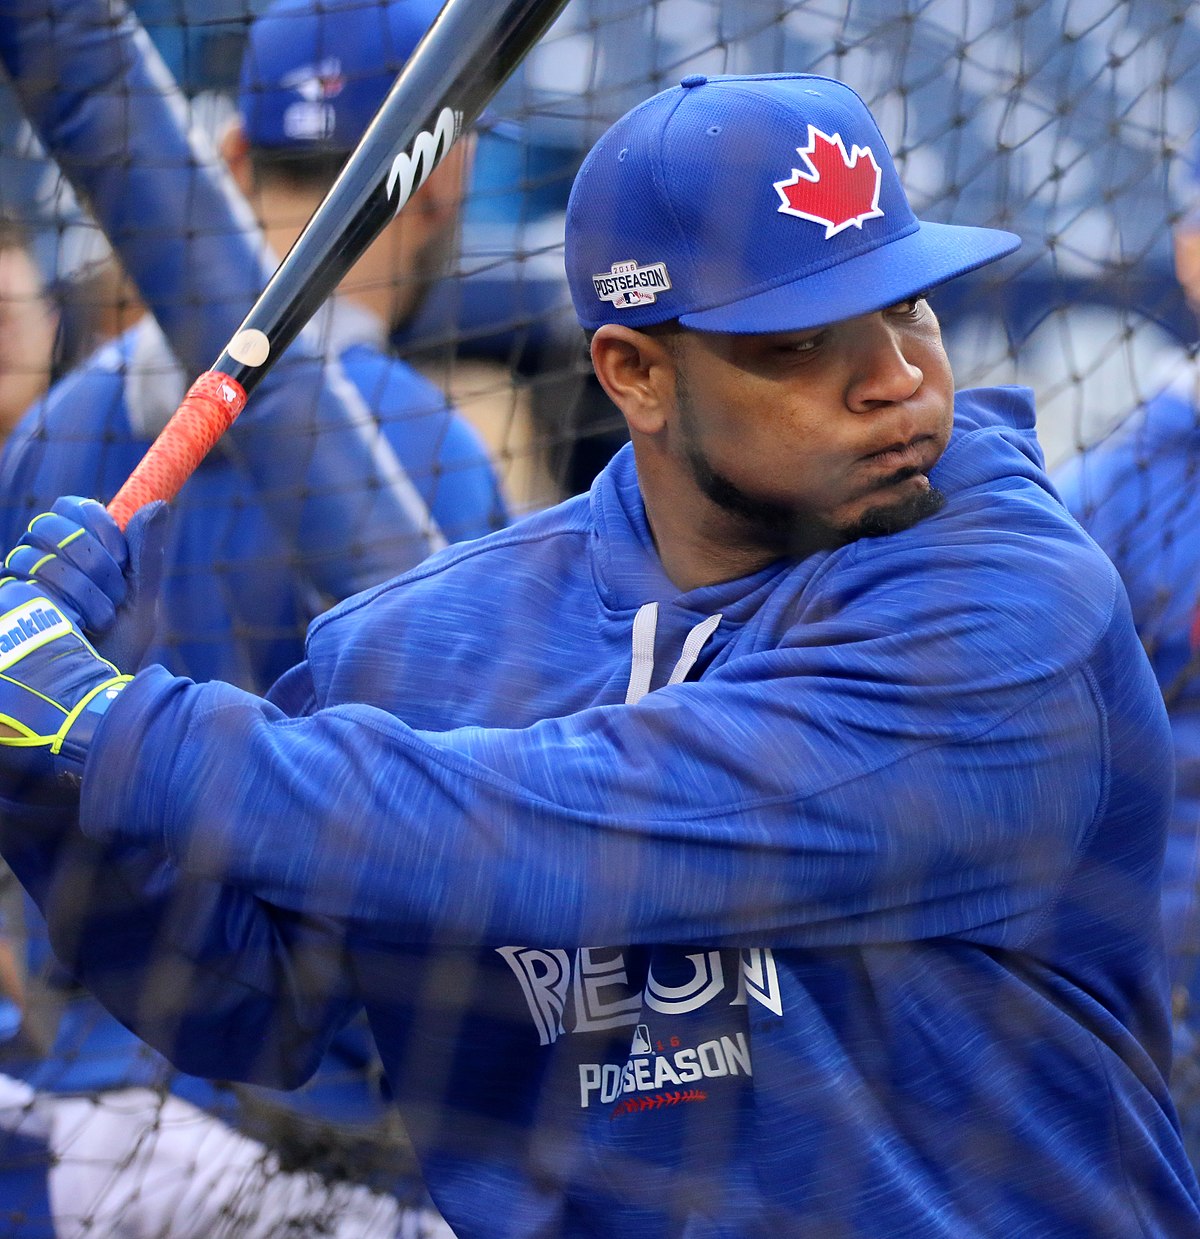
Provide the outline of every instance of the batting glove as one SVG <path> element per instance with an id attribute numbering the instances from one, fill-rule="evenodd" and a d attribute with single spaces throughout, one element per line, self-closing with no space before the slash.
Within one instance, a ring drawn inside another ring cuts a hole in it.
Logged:
<path id="1" fill-rule="evenodd" d="M 101 656 L 125 670 L 137 670 L 154 635 L 160 586 L 164 568 L 168 510 L 166 503 L 154 502 L 134 514 L 124 535 L 102 505 L 95 500 L 67 497 L 57 500 L 49 512 L 34 517 L 20 543 L 6 556 L 0 581 L 17 580 L 35 586 L 64 610 L 71 620 L 92 637 Z"/>
<path id="2" fill-rule="evenodd" d="M 30 584 L 11 580 L 0 584 L 0 793 L 9 798 L 33 800 L 57 799 L 63 782 L 77 788 L 89 742 L 101 717 L 131 679 L 99 656 L 63 608 Z"/>

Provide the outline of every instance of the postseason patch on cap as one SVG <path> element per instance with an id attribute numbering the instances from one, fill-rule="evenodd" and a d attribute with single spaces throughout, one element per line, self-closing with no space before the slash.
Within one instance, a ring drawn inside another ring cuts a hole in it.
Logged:
<path id="1" fill-rule="evenodd" d="M 635 260 L 613 262 L 610 272 L 592 275 L 593 286 L 599 300 L 611 302 L 618 309 L 631 308 L 654 303 L 658 294 L 672 288 L 665 263 L 661 262 L 641 267 Z"/>

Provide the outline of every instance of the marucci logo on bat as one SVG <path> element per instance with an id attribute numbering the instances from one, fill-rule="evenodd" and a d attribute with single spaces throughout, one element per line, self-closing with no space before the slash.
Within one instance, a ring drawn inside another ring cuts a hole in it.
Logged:
<path id="1" fill-rule="evenodd" d="M 386 195 L 389 200 L 395 197 L 395 212 L 399 211 L 428 177 L 436 165 L 444 157 L 459 135 L 463 114 L 446 106 L 439 114 L 432 132 L 421 130 L 412 142 L 411 151 L 401 151 L 393 160 L 386 184 Z"/>

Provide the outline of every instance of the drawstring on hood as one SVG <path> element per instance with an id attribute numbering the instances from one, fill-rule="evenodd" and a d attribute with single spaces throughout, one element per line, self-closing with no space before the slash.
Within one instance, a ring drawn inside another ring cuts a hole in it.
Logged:
<path id="1" fill-rule="evenodd" d="M 633 623 L 631 668 L 625 701 L 628 705 L 636 704 L 649 692 L 654 668 L 654 649 L 658 615 L 658 602 L 651 602 L 640 606 Z M 694 625 L 686 637 L 678 660 L 667 682 L 668 686 L 681 683 L 693 668 L 704 646 L 720 624 L 722 616 L 719 612 Z"/>

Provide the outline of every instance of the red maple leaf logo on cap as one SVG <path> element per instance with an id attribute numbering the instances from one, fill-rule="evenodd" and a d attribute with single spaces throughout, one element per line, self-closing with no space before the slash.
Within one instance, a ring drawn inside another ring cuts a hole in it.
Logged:
<path id="1" fill-rule="evenodd" d="M 791 178 L 773 183 L 782 200 L 779 211 L 826 225 L 826 240 L 852 225 L 861 229 L 864 220 L 884 215 L 878 204 L 881 181 L 881 170 L 870 148 L 855 145 L 848 156 L 841 134 L 827 135 L 810 124 L 807 146 L 796 148 L 809 170 L 793 168 Z"/>

